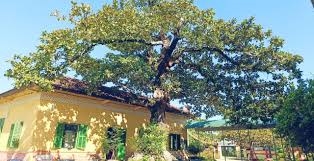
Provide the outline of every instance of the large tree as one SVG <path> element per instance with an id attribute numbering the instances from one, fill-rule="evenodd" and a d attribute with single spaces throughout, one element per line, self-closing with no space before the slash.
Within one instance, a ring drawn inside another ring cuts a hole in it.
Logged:
<path id="1" fill-rule="evenodd" d="M 49 32 L 43 32 L 40 43 L 35 51 L 27 56 L 15 56 L 11 62 L 12 68 L 7 71 L 6 75 L 14 80 L 17 87 L 26 86 L 30 84 L 36 84 L 46 89 L 50 89 L 52 81 L 69 73 L 74 73 L 83 80 L 89 83 L 92 92 L 96 87 L 105 85 L 109 82 L 120 89 L 150 98 L 151 122 L 164 122 L 165 110 L 171 100 L 178 100 L 182 103 L 190 106 L 193 113 L 197 114 L 204 113 L 208 116 L 221 113 L 234 122 L 239 123 L 254 120 L 269 121 L 277 109 L 277 100 L 283 94 L 285 87 L 292 79 L 300 77 L 301 73 L 296 66 L 302 61 L 301 57 L 282 50 L 284 40 L 272 34 L 270 30 L 265 30 L 251 18 L 239 22 L 235 19 L 227 21 L 214 18 L 214 13 L 212 9 L 203 10 L 194 5 L 192 0 L 113 0 L 112 4 L 105 4 L 100 10 L 93 12 L 88 4 L 79 4 L 72 2 L 71 12 L 65 16 L 58 16 L 59 19 L 71 23 L 70 27 Z M 94 56 L 94 49 L 99 46 L 104 47 L 101 54 Z"/>

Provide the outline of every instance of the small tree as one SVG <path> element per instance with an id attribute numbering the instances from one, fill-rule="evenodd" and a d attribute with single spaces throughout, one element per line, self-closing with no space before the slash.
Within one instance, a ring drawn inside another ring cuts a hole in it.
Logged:
<path id="1" fill-rule="evenodd" d="M 125 150 L 126 134 L 124 129 L 116 128 L 109 128 L 107 132 L 107 137 L 104 142 L 104 150 L 108 156 L 109 158 L 107 159 L 115 159 L 124 160 L 125 154 Z"/>
<path id="2" fill-rule="evenodd" d="M 188 151 L 192 154 L 196 155 L 203 151 L 204 151 L 205 147 L 205 145 L 203 145 L 200 141 L 193 139 L 191 139 L 189 144 L 188 147 Z"/>
<path id="3" fill-rule="evenodd" d="M 148 126 L 148 127 L 140 129 L 139 132 L 139 133 L 136 139 L 137 149 L 137 151 L 144 154 L 144 157 L 153 157 L 157 159 L 162 159 L 163 157 L 163 153 L 166 149 L 167 139 L 167 131 L 160 126 L 155 125 L 157 124 L 152 124 Z"/>
<path id="4" fill-rule="evenodd" d="M 290 144 L 293 146 L 297 146 L 302 147 L 305 153 L 314 152 L 314 136 L 313 138 L 314 130 L 314 80 L 305 81 L 299 82 L 299 86 L 296 88 L 292 88 L 289 95 L 286 98 L 282 107 L 282 108 L 276 117 L 277 119 L 277 124 L 276 131 L 279 135 L 284 137 L 289 140 Z"/>

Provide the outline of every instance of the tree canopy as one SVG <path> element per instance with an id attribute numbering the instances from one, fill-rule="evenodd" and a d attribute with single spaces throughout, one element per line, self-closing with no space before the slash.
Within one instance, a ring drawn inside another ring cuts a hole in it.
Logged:
<path id="1" fill-rule="evenodd" d="M 182 103 L 190 106 L 194 114 L 205 113 L 208 117 L 217 114 L 223 114 L 232 121 L 238 123 L 254 120 L 268 121 L 273 118 L 273 113 L 278 110 L 277 102 L 282 96 L 286 87 L 292 80 L 301 76 L 298 66 L 303 58 L 283 50 L 284 40 L 272 34 L 270 30 L 263 29 L 261 25 L 255 23 L 252 17 L 239 22 L 235 19 L 225 20 L 215 18 L 214 9 L 207 9 L 203 10 L 194 5 L 192 0 L 113 0 L 112 4 L 105 4 L 99 11 L 93 11 L 88 4 L 72 2 L 72 9 L 68 15 L 57 15 L 58 19 L 71 23 L 69 28 L 58 29 L 51 32 L 43 32 L 36 50 L 26 56 L 16 55 L 11 62 L 12 67 L 5 74 L 14 80 L 16 87 L 26 86 L 30 84 L 36 84 L 45 89 L 51 89 L 51 83 L 58 78 L 73 72 L 79 78 L 89 83 L 92 91 L 96 87 L 105 85 L 109 82 L 120 89 L 150 98 L 152 113 L 157 121 L 163 121 L 164 106 L 172 100 L 178 100 Z M 94 49 L 99 46 L 105 47 L 100 56 L 93 56 Z"/>
<path id="2" fill-rule="evenodd" d="M 276 130 L 278 134 L 290 141 L 291 146 L 296 146 L 303 147 L 305 153 L 314 152 L 314 140 L 313 136 L 314 132 L 314 80 L 308 80 L 299 84 L 298 88 L 292 88 L 289 94 L 285 100 L 283 105 L 276 117 L 277 123 Z"/>

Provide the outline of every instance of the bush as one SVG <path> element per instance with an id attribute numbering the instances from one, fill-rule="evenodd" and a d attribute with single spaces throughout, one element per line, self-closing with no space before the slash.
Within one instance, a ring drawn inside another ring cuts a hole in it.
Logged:
<path id="1" fill-rule="evenodd" d="M 107 159 L 113 159 L 124 160 L 125 158 L 125 151 L 126 153 L 125 147 L 126 137 L 126 133 L 124 129 L 109 127 L 107 133 L 107 137 L 103 138 L 102 146 L 103 148 L 103 154 L 106 155 Z"/>
<path id="2" fill-rule="evenodd" d="M 213 148 L 206 148 L 198 154 L 202 159 L 202 160 L 207 161 L 214 161 L 215 160 L 213 156 L 214 150 Z"/>
<path id="3" fill-rule="evenodd" d="M 158 159 L 163 157 L 163 152 L 166 148 L 167 138 L 167 133 L 165 129 L 155 124 L 152 124 L 145 128 L 140 129 L 138 137 L 137 136 L 136 141 L 137 151 L 141 153 L 145 156 L 148 156 L 153 157 Z"/>
<path id="4" fill-rule="evenodd" d="M 200 141 L 194 140 L 193 142 L 192 140 L 188 147 L 188 150 L 190 153 L 195 155 L 203 151 L 204 151 L 205 147 Z"/>

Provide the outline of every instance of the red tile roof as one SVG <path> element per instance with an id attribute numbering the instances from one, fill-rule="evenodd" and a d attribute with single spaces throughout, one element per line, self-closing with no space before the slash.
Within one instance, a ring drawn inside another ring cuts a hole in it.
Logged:
<path id="1" fill-rule="evenodd" d="M 55 90 L 58 90 L 65 91 L 78 94 L 87 95 L 99 98 L 106 99 L 119 102 L 135 105 L 144 107 L 149 108 L 148 98 L 143 96 L 139 96 L 135 94 L 128 92 L 120 90 L 116 87 L 108 87 L 104 86 L 97 88 L 96 92 L 88 93 L 88 83 L 85 82 L 80 80 L 67 77 L 57 80 L 53 85 Z M 191 115 L 188 111 L 184 110 L 182 110 L 176 107 L 169 104 L 168 105 L 165 111 L 172 113 L 188 115 Z"/>

